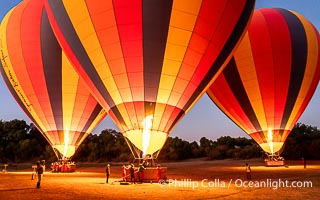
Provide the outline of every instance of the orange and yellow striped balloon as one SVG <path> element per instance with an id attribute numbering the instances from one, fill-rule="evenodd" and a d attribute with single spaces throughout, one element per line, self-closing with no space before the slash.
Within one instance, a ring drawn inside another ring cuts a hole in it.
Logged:
<path id="1" fill-rule="evenodd" d="M 136 157 L 140 157 L 139 151 L 149 154 L 153 154 L 161 149 L 168 135 L 177 123 L 200 97 L 206 90 L 208 85 L 221 70 L 224 62 L 228 59 L 231 53 L 246 29 L 254 7 L 255 0 L 106 0 L 102 1 L 92 0 L 81 0 L 76 3 L 72 0 L 46 0 L 46 6 L 51 24 L 60 43 L 80 75 L 86 82 L 92 93 L 108 112 L 123 134 L 137 151 Z"/>

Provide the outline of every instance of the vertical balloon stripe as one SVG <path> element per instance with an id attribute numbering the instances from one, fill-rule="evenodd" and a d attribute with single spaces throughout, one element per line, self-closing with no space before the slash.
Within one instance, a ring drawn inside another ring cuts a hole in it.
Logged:
<path id="1" fill-rule="evenodd" d="M 89 115 L 89 119 L 85 125 L 81 132 L 88 132 L 89 127 L 91 126 L 91 123 L 88 122 L 93 122 L 99 115 L 102 109 L 102 107 L 98 104 L 97 103 L 93 110 L 90 116 Z"/>
<path id="2" fill-rule="evenodd" d="M 78 114 L 78 112 L 82 112 L 84 106 L 82 102 L 85 102 L 85 100 L 89 94 L 90 93 L 86 90 L 85 85 L 81 85 L 79 80 L 79 76 L 78 75 L 73 68 L 73 67 L 66 56 L 65 53 L 61 51 L 62 56 L 62 60 L 60 65 L 62 66 L 62 75 L 61 73 L 62 79 L 62 103 L 63 125 L 63 129 L 67 131 L 76 130 L 77 127 L 73 126 L 74 119 Z M 82 91 L 77 90 L 80 86 L 82 90 Z M 79 109 L 77 106 L 80 104 Z M 83 94 L 87 94 L 88 95 L 83 95 Z"/>
<path id="3" fill-rule="evenodd" d="M 265 116 L 267 120 L 266 126 L 262 126 L 262 130 L 275 129 L 279 129 L 280 127 L 283 114 L 287 98 L 287 92 L 289 87 L 291 68 L 291 63 L 287 61 L 291 59 L 291 43 L 290 36 L 286 21 L 280 13 L 275 10 L 259 10 L 255 12 L 248 31 L 250 39 L 250 45 L 253 50 L 252 55 L 256 64 L 251 66 L 257 71 L 257 80 L 259 80 L 259 86 L 264 105 L 263 107 Z M 260 115 L 264 113 L 257 111 Z"/>
<path id="4" fill-rule="evenodd" d="M 142 101 L 144 100 L 143 83 L 143 62 L 142 25 L 142 0 L 136 0 L 126 1 L 116 0 L 118 1 L 113 1 L 114 13 L 116 21 L 119 34 L 120 43 L 121 43 L 122 56 L 124 60 L 124 69 L 122 69 L 122 77 L 125 81 L 126 84 L 120 83 L 119 86 L 123 84 L 122 88 L 119 87 L 122 99 L 123 102 Z M 134 88 L 139 89 L 141 96 L 133 95 L 136 93 L 131 90 Z M 134 109 L 130 109 L 129 115 L 136 115 Z M 119 67 L 110 67 L 115 70 Z"/>
<path id="5" fill-rule="evenodd" d="M 250 100 L 253 109 L 255 113 L 260 113 L 256 116 L 262 129 L 266 129 L 268 127 L 267 124 L 266 116 L 265 112 L 263 99 L 261 95 L 261 91 L 259 85 L 259 81 L 258 77 L 257 72 L 254 66 L 256 65 L 252 55 L 252 50 L 248 32 L 247 32 L 241 42 L 238 48 L 243 50 L 238 51 L 234 54 L 234 58 L 238 67 L 238 71 L 246 91 L 247 95 Z M 250 121 L 246 116 L 240 109 L 236 109 L 237 111 L 232 114 L 230 113 L 226 115 L 230 117 L 234 116 L 238 116 L 237 122 L 238 126 L 248 126 L 244 129 L 246 133 L 247 132 L 256 132 Z M 221 97 L 217 97 L 223 101 L 228 101 Z M 226 93 L 230 95 L 229 93 L 230 89 L 226 89 Z M 221 102 L 222 106 L 227 104 Z M 236 102 L 237 107 L 238 107 L 238 103 Z M 241 112 L 244 115 L 240 115 Z M 215 84 L 211 85 L 214 86 Z M 217 94 L 221 95 L 220 93 Z"/>
<path id="6" fill-rule="evenodd" d="M 78 12 L 74 12 L 74 4 L 69 2 L 70 7 L 65 4 L 69 17 L 71 18 L 78 35 L 81 40 L 82 44 L 86 51 L 100 78 L 103 82 L 115 105 L 120 104 L 125 98 L 126 100 L 131 99 L 129 95 L 123 95 L 123 88 L 128 88 L 128 80 L 125 75 L 126 71 L 123 56 L 118 29 L 113 6 L 112 1 L 104 1 L 97 5 L 95 1 L 90 1 L 90 0 L 78 7 L 77 8 Z M 82 18 L 78 19 L 79 13 L 83 13 L 82 12 L 86 14 L 81 14 Z M 116 67 L 110 67 L 112 66 L 118 66 Z"/>
<path id="7" fill-rule="evenodd" d="M 242 13 L 233 30 L 230 36 L 226 36 L 226 40 L 225 44 L 212 65 L 212 66 L 204 78 L 183 108 L 186 112 L 191 108 L 193 103 L 195 103 L 198 98 L 200 98 L 201 93 L 205 91 L 209 86 L 210 82 L 213 82 L 216 77 L 215 75 L 218 71 L 222 69 L 221 66 L 225 63 L 227 59 L 233 51 L 240 39 L 244 34 L 244 30 L 246 30 L 248 23 L 249 20 L 251 16 L 251 10 L 253 10 L 255 4 L 255 0 L 247 0 L 242 11 Z"/>
<path id="8" fill-rule="evenodd" d="M 177 79 L 179 71 L 181 70 L 183 61 L 187 53 L 188 48 L 193 48 L 189 46 L 190 42 L 199 13 L 202 1 L 200 0 L 190 2 L 186 5 L 185 1 L 181 0 L 176 0 L 173 2 L 172 15 L 171 13 L 170 25 L 165 53 L 159 86 L 159 90 L 157 100 L 157 102 L 165 103 L 171 105 L 176 105 L 180 99 L 187 84 L 186 79 L 183 83 L 180 78 L 180 83 L 177 83 Z M 195 61 L 193 66 L 189 67 L 195 69 L 198 62 Z M 189 71 L 190 78 L 194 72 Z M 200 56 L 196 57 L 193 57 L 193 59 L 199 59 Z M 175 87 L 176 84 L 182 88 Z M 197 45 L 201 45 L 201 43 Z"/>
<path id="9" fill-rule="evenodd" d="M 320 54 L 319 48 L 320 44 L 320 39 L 318 35 L 318 31 L 309 21 L 299 14 L 295 12 L 291 11 L 293 13 L 297 16 L 303 25 L 307 36 L 308 52 L 306 66 L 305 76 L 303 80 L 299 94 L 297 98 L 297 101 L 294 107 L 290 117 L 288 121 L 286 129 L 292 129 L 294 125 L 305 109 L 313 94 L 316 89 L 320 75 L 320 60 L 319 62 Z M 311 66 L 319 66 L 316 68 Z M 293 124 L 290 126 L 288 125 Z"/>
<path id="10" fill-rule="evenodd" d="M 152 102 L 156 102 L 157 96 L 162 68 L 163 60 L 166 46 L 169 27 L 172 5 L 172 0 L 143 0 L 142 8 L 143 16 L 143 43 L 144 65 L 144 85 L 145 101 Z"/>
<path id="11" fill-rule="evenodd" d="M 2 62 L 0 62 L 0 71 L 2 75 L 2 77 L 5 83 L 11 94 L 19 105 L 20 107 L 28 117 L 39 130 L 41 130 L 40 126 L 35 119 L 30 113 L 30 112 L 26 107 L 20 98 L 17 94 L 13 86 L 11 85 L 10 80 L 9 80 L 7 75 L 5 75 L 6 73 L 2 64 Z M 52 144 L 52 141 L 46 136 L 45 135 L 46 140 L 51 144 Z M 3 55 L 1 50 L 1 55 Z M 1 60 L 3 59 L 1 56 Z"/>
<path id="12" fill-rule="evenodd" d="M 41 29 L 43 16 L 43 6 L 35 1 L 30 1 L 27 5 L 23 15 L 21 18 L 21 22 L 20 27 L 21 33 L 20 37 L 21 39 L 20 43 L 23 49 L 24 63 L 26 68 L 24 70 L 28 73 L 28 77 L 31 85 L 28 85 L 24 78 L 20 78 L 21 81 L 25 88 L 25 91 L 36 112 L 39 117 L 40 121 L 45 124 L 45 128 L 41 130 L 46 131 L 53 127 L 55 128 L 55 123 L 53 118 L 45 117 L 49 115 L 52 116 L 52 109 L 44 104 L 43 102 L 49 101 L 49 96 L 47 92 L 46 85 L 46 81 L 44 75 L 43 77 L 44 72 L 42 66 L 43 65 L 40 45 Z M 47 25 L 49 26 L 49 22 L 47 21 Z M 34 37 L 30 37 L 31 34 Z"/>
<path id="13" fill-rule="evenodd" d="M 235 97 L 232 90 L 230 88 L 225 78 L 222 73 L 215 81 L 215 84 L 212 84 L 207 92 L 209 96 L 221 111 L 223 112 L 242 129 L 246 132 L 255 132 L 255 129 L 250 121 L 248 117 Z M 221 91 L 225 91 L 223 93 L 219 92 Z M 233 109 L 228 109 L 231 108 Z"/>
<path id="14" fill-rule="evenodd" d="M 235 97 L 241 106 L 243 111 L 245 112 L 253 126 L 254 126 L 256 130 L 260 131 L 261 127 L 256 115 L 253 109 L 249 99 L 246 92 L 240 76 L 234 59 L 232 58 L 228 64 L 223 72 L 224 77 L 225 77 L 228 84 Z"/>
<path id="15" fill-rule="evenodd" d="M 107 108 L 110 106 L 114 105 L 114 103 L 108 92 L 107 93 L 103 82 L 100 78 L 85 50 L 73 26 L 61 0 L 48 0 L 48 5 L 46 5 L 51 7 L 50 11 L 52 11 L 54 16 L 59 16 L 59 18 L 55 18 L 55 21 L 58 25 L 64 37 L 73 53 L 72 54 L 76 56 L 76 60 L 80 62 L 78 64 L 82 65 L 84 70 L 87 75 L 83 76 L 84 77 L 88 76 L 104 99 L 107 101 L 108 105 L 103 105 Z M 72 63 L 76 65 L 76 62 Z M 67 54 L 70 55 L 70 53 Z M 82 74 L 83 75 L 83 71 Z"/>
<path id="16" fill-rule="evenodd" d="M 295 103 L 299 92 L 301 88 L 301 84 L 303 79 L 306 66 L 307 56 L 307 40 L 303 25 L 297 17 L 292 13 L 286 10 L 282 9 L 277 9 L 284 17 L 286 19 L 290 33 L 292 45 L 292 67 L 290 80 L 289 87 L 289 91 L 287 97 L 287 101 L 282 120 L 281 124 L 281 128 L 284 129 L 290 116 Z"/>
<path id="17" fill-rule="evenodd" d="M 40 35 L 42 58 L 44 74 L 46 82 L 48 93 L 50 99 L 51 105 L 56 127 L 59 131 L 63 129 L 62 96 L 62 51 L 50 27 L 46 14 L 42 17 L 41 26 L 44 28 L 41 28 L 41 35 Z"/>
<path id="18" fill-rule="evenodd" d="M 170 133 L 176 125 L 180 119 L 183 119 L 181 118 L 185 115 L 185 111 L 181 110 L 180 111 L 180 107 L 178 110 L 177 108 L 178 112 L 176 116 L 171 116 L 171 120 L 168 122 L 166 127 L 168 128 L 164 129 L 168 132 L 166 133 Z"/>

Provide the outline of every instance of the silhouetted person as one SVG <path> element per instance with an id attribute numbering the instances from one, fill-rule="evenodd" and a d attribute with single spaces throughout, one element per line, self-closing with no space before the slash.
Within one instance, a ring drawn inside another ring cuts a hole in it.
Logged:
<path id="1" fill-rule="evenodd" d="M 40 186 L 43 174 L 44 169 L 42 164 L 41 164 L 39 160 L 37 163 L 36 173 L 38 177 L 38 181 L 36 187 L 39 188 L 40 188 Z"/>
<path id="2" fill-rule="evenodd" d="M 122 177 L 124 182 L 126 182 L 126 171 L 128 168 L 123 164 L 121 169 L 122 173 Z"/>
<path id="3" fill-rule="evenodd" d="M 246 177 L 249 181 L 251 178 L 251 169 L 249 164 L 247 162 L 246 165 Z"/>
<path id="4" fill-rule="evenodd" d="M 107 164 L 106 169 L 106 183 L 108 183 L 108 181 L 110 174 L 110 164 Z"/>
<path id="5" fill-rule="evenodd" d="M 160 165 L 157 165 L 157 180 L 158 184 L 161 179 L 161 169 Z"/>
<path id="6" fill-rule="evenodd" d="M 144 178 L 144 170 L 146 169 L 144 161 L 143 163 L 139 165 L 139 170 L 138 168 L 139 176 L 140 183 L 142 183 Z"/>
<path id="7" fill-rule="evenodd" d="M 302 164 L 304 167 L 305 169 L 306 167 L 306 160 L 303 156 L 302 159 Z"/>
<path id="8" fill-rule="evenodd" d="M 131 162 L 130 169 L 130 175 L 131 183 L 134 183 L 135 185 L 134 171 L 134 166 Z"/>

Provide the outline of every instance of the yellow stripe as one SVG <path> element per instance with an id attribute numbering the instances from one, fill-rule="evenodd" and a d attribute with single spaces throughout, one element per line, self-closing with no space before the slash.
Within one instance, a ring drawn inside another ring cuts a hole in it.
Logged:
<path id="1" fill-rule="evenodd" d="M 179 71 L 185 54 L 191 38 L 192 34 L 201 5 L 202 1 L 200 0 L 189 1 L 186 4 L 185 0 L 176 0 L 173 4 L 172 14 L 171 15 L 170 24 L 167 42 L 161 76 L 160 78 L 159 89 L 157 100 L 157 102 L 173 105 L 175 106 L 178 102 L 178 98 L 173 98 L 169 100 L 169 98 L 175 82 L 175 78 L 176 78 Z"/>
<path id="2" fill-rule="evenodd" d="M 73 118 L 74 107 L 76 103 L 78 104 L 81 102 L 76 102 L 76 97 L 79 78 L 78 74 L 76 73 L 68 59 L 65 54 L 66 53 L 62 53 L 62 97 L 63 119 L 63 123 L 64 127 L 63 127 L 65 131 L 77 130 L 77 127 L 71 127 L 72 122 Z M 81 106 L 84 107 L 84 105 Z"/>
<path id="3" fill-rule="evenodd" d="M 85 1 L 78 1 L 75 5 L 73 1 L 64 0 L 63 2 L 69 17 L 86 51 L 86 52 L 100 77 L 110 94 L 116 104 L 120 104 L 122 101 L 121 97 L 114 79 L 113 78 L 108 63 L 106 59 L 94 26 L 92 23 L 91 18 L 86 5 Z M 107 22 L 110 23 L 105 25 L 107 27 L 112 27 L 106 31 L 117 31 L 116 26 L 115 19 Z M 109 40 L 114 39 L 113 37 Z M 119 41 L 119 38 L 116 39 Z"/>
<path id="4" fill-rule="evenodd" d="M 306 67 L 305 72 L 302 83 L 297 99 L 285 128 L 291 130 L 293 127 L 295 122 L 293 121 L 297 114 L 297 113 L 301 107 L 301 106 L 304 101 L 313 79 L 315 75 L 316 67 L 317 69 L 318 57 L 319 48 L 318 43 L 318 33 L 315 33 L 314 29 L 310 22 L 301 15 L 295 12 L 291 11 L 293 13 L 297 16 L 304 26 L 307 38 L 308 49 Z"/>
<path id="5" fill-rule="evenodd" d="M 157 103 L 155 107 L 155 112 L 153 118 L 153 120 L 152 129 L 159 130 L 160 125 L 161 121 L 162 120 L 166 120 L 168 119 L 163 119 L 163 115 L 166 107 L 165 108 L 166 104 L 158 103 Z"/>
<path id="6" fill-rule="evenodd" d="M 251 45 L 249 37 L 247 32 L 244 37 L 234 55 L 235 61 L 238 67 L 238 70 L 243 84 L 251 104 L 256 115 L 262 130 L 268 130 L 268 126 L 264 109 L 263 101 L 261 95 L 257 74 L 255 69 L 255 65 L 252 53 Z M 257 130 L 251 130 L 249 133 L 255 132 Z"/>
<path id="7" fill-rule="evenodd" d="M 117 105 L 118 110 L 124 121 L 124 124 L 120 124 L 120 126 L 121 126 L 123 130 L 121 130 L 121 132 L 124 131 L 129 130 L 134 128 L 132 127 L 136 124 L 132 124 L 131 120 L 131 116 L 129 116 L 126 108 L 124 104 L 121 104 Z M 141 126 L 141 124 L 137 124 L 136 126 Z"/>

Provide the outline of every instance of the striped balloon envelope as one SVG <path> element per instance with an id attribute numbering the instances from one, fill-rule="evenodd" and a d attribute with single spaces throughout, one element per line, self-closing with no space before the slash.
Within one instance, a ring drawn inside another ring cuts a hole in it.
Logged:
<path id="1" fill-rule="evenodd" d="M 319 34 L 315 27 L 306 19 L 298 13 L 278 8 L 263 8 L 255 11 L 246 34 L 236 51 L 233 57 L 222 73 L 210 87 L 207 93 L 216 105 L 234 122 L 254 139 L 262 148 L 266 152 L 273 154 L 279 152 L 290 132 L 310 101 L 318 84 L 320 75 L 320 53 L 319 49 L 320 45 Z"/>
<path id="2" fill-rule="evenodd" d="M 1 63 L 0 68 L 4 81 L 17 102 L 43 135 L 56 152 L 58 158 L 65 157 L 70 158 L 75 152 L 77 148 L 86 137 L 107 114 L 104 110 L 91 94 L 87 90 L 84 83 L 79 77 L 64 54 L 55 37 L 50 26 L 44 7 L 43 0 L 25 0 L 9 12 L 2 21 L 0 32 Z"/>
<path id="3" fill-rule="evenodd" d="M 224 62 L 229 58 L 231 53 L 246 29 L 254 7 L 255 0 L 126 0 L 107 0 L 103 1 L 91 0 L 81 0 L 76 3 L 72 0 L 45 0 L 49 18 L 55 33 L 61 45 L 72 62 L 80 75 L 86 82 L 92 93 L 108 112 L 127 140 L 136 158 L 140 158 L 144 155 L 157 155 L 169 134 L 177 123 L 200 97 L 206 90 L 209 84 L 221 70 Z"/>

